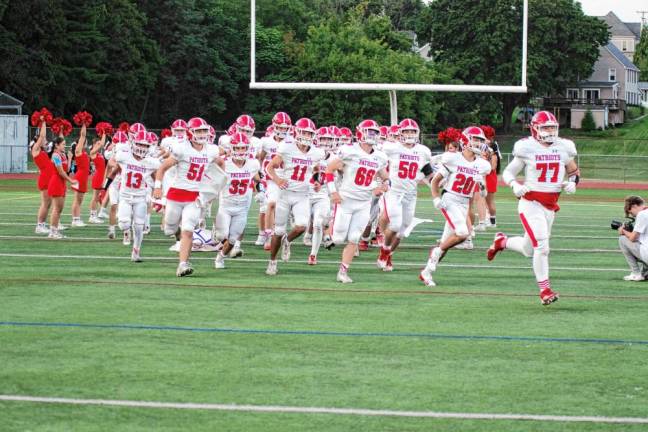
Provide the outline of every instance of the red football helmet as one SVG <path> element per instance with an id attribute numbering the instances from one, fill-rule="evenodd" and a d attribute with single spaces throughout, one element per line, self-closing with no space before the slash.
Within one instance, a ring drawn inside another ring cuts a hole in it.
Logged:
<path id="1" fill-rule="evenodd" d="M 246 114 L 244 114 L 239 116 L 236 120 L 235 124 L 236 132 L 243 133 L 247 135 L 249 139 L 253 136 L 255 128 L 255 123 L 252 117 Z"/>
<path id="2" fill-rule="evenodd" d="M 398 126 L 400 135 L 401 142 L 405 145 L 412 146 L 419 143 L 420 134 L 420 130 L 419 126 L 415 120 L 407 118 L 402 120 Z"/>
<path id="3" fill-rule="evenodd" d="M 188 129 L 188 137 L 194 144 L 203 145 L 209 143 L 209 124 L 203 119 L 199 117 L 195 117 L 190 119 L 187 123 Z"/>
<path id="4" fill-rule="evenodd" d="M 135 135 L 140 132 L 145 132 L 146 134 L 146 130 L 145 126 L 141 123 L 133 123 L 135 124 L 130 125 L 128 132 L 128 136 L 131 141 L 132 141 Z"/>
<path id="5" fill-rule="evenodd" d="M 551 112 L 545 111 L 538 112 L 532 117 L 530 127 L 532 136 L 541 143 L 552 144 L 557 140 L 558 136 L 559 124 L 555 116 Z"/>
<path id="6" fill-rule="evenodd" d="M 214 144 L 214 143 L 216 136 L 216 131 L 214 127 L 210 125 L 209 128 L 209 144 Z"/>
<path id="7" fill-rule="evenodd" d="M 347 127 L 343 127 L 339 129 L 341 134 L 340 140 L 340 144 L 343 145 L 348 145 L 352 144 L 353 135 L 351 130 Z"/>
<path id="8" fill-rule="evenodd" d="M 315 137 L 316 132 L 316 128 L 315 124 L 311 119 L 307 118 L 301 118 L 295 123 L 294 128 L 295 140 L 297 144 L 309 147 L 311 146 Z"/>
<path id="9" fill-rule="evenodd" d="M 156 133 L 152 132 L 147 132 L 147 141 L 148 141 L 150 145 L 157 145 L 159 141 L 158 135 Z"/>
<path id="10" fill-rule="evenodd" d="M 333 136 L 334 136 L 333 149 L 334 151 L 339 146 L 342 135 L 340 128 L 335 125 L 331 125 L 333 126 L 329 126 L 329 129 Z"/>
<path id="11" fill-rule="evenodd" d="M 463 135 L 467 138 L 468 142 L 468 147 L 476 154 L 480 154 L 487 148 L 486 141 L 486 137 L 483 131 L 480 127 L 474 126 L 469 126 L 462 131 Z"/>
<path id="12" fill-rule="evenodd" d="M 118 144 L 123 144 L 128 142 L 128 136 L 122 131 L 117 131 L 113 136 L 111 140 L 113 144 L 117 145 Z"/>
<path id="13" fill-rule="evenodd" d="M 278 112 L 273 116 L 272 123 L 274 130 L 274 135 L 281 139 L 284 139 L 290 131 L 292 124 L 291 118 L 287 113 L 283 112 Z"/>
<path id="14" fill-rule="evenodd" d="M 150 144 L 149 139 L 148 132 L 144 131 L 140 131 L 132 135 L 131 142 L 131 150 L 133 155 L 141 158 L 146 157 L 149 151 Z"/>
<path id="15" fill-rule="evenodd" d="M 385 140 L 387 139 L 389 128 L 388 126 L 380 126 L 379 131 L 380 129 L 380 139 L 384 141 Z"/>
<path id="16" fill-rule="evenodd" d="M 388 136 L 387 134 L 388 138 L 390 141 L 398 141 L 400 138 L 400 127 L 397 125 L 393 125 L 389 127 Z"/>
<path id="17" fill-rule="evenodd" d="M 231 155 L 232 159 L 240 161 L 248 159 L 250 152 L 250 142 L 248 138 L 245 134 L 237 132 L 232 136 L 230 141 Z"/>
<path id="18" fill-rule="evenodd" d="M 183 139 L 186 137 L 187 129 L 187 123 L 186 121 L 181 119 L 177 119 L 172 123 L 170 128 L 172 132 L 173 136 L 179 139 Z"/>
<path id="19" fill-rule="evenodd" d="M 265 137 L 272 137 L 274 133 L 274 127 L 275 126 L 271 125 L 266 128 Z"/>
<path id="20" fill-rule="evenodd" d="M 377 145 L 380 134 L 380 126 L 376 121 L 369 119 L 361 121 L 356 128 L 356 139 L 360 142 L 372 146 Z"/>
<path id="21" fill-rule="evenodd" d="M 335 147 L 335 143 L 336 139 L 333 133 L 329 127 L 321 127 L 317 130 L 316 137 L 316 141 L 318 148 L 321 148 L 322 150 L 329 151 L 333 150 Z"/>
<path id="22" fill-rule="evenodd" d="M 226 133 L 230 136 L 236 133 L 236 123 L 234 123 L 227 129 Z"/>

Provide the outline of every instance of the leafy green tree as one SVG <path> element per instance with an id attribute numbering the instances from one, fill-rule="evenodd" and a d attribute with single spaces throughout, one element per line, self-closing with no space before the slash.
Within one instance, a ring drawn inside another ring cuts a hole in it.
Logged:
<path id="1" fill-rule="evenodd" d="M 418 30 L 422 41 L 431 41 L 436 61 L 446 62 L 456 67 L 456 77 L 470 84 L 484 84 L 519 85 L 521 49 L 522 0 L 494 0 L 486 2 L 467 2 L 460 0 L 436 0 L 428 4 L 428 11 L 421 16 L 426 20 L 420 24 Z M 599 54 L 598 47 L 608 42 L 607 26 L 599 19 L 584 15 L 579 3 L 572 0 L 557 0 L 549 2 L 541 0 L 529 0 L 528 72 L 527 77 L 529 92 L 523 95 L 505 94 L 490 96 L 479 95 L 474 98 L 477 103 L 482 104 L 494 97 L 500 104 L 500 111 L 504 129 L 509 131 L 511 115 L 515 106 L 528 102 L 530 98 L 558 93 L 567 85 L 590 75 Z"/>
<path id="2" fill-rule="evenodd" d="M 587 109 L 583 118 L 581 122 L 581 129 L 584 131 L 594 131 L 596 128 L 596 124 L 591 110 Z"/>
<path id="3" fill-rule="evenodd" d="M 642 31 L 640 41 L 636 48 L 635 53 L 633 59 L 634 64 L 641 70 L 640 79 L 642 81 L 648 81 L 648 26 L 645 26 Z"/>

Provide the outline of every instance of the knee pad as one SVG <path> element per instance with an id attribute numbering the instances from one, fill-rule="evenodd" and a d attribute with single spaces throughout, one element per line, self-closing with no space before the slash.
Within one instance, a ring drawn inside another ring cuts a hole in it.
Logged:
<path id="1" fill-rule="evenodd" d="M 123 220 L 119 220 L 118 222 L 118 226 L 120 230 L 125 231 L 129 230 L 131 228 L 131 224 L 130 220 L 127 221 Z"/>
<path id="2" fill-rule="evenodd" d="M 275 235 L 282 236 L 286 234 L 286 225 L 281 226 L 275 225 L 274 233 Z"/>
<path id="3" fill-rule="evenodd" d="M 454 230 L 456 235 L 462 237 L 468 237 L 469 235 L 470 234 L 466 223 L 464 222 L 465 223 L 458 224 L 455 226 L 455 230 Z"/>

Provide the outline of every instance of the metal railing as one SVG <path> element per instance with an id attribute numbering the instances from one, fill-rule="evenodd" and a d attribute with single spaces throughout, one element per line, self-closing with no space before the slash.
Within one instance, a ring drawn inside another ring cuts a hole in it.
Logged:
<path id="1" fill-rule="evenodd" d="M 584 98 L 575 98 L 553 97 L 546 97 L 542 99 L 545 107 L 549 106 L 554 107 L 570 107 L 574 105 L 587 106 L 608 106 L 608 108 L 613 109 L 626 110 L 626 101 L 621 99 Z"/>

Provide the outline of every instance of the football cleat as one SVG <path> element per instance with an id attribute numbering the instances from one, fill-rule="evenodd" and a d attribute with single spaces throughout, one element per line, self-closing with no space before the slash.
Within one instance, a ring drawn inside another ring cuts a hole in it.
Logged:
<path id="1" fill-rule="evenodd" d="M 424 282 L 425 285 L 429 287 L 433 287 L 437 285 L 436 284 L 433 279 L 432 274 L 427 265 L 420 273 L 419 275 L 419 279 Z"/>
<path id="2" fill-rule="evenodd" d="M 487 226 L 486 223 L 481 222 L 475 227 L 475 231 L 479 231 L 481 232 L 486 231 Z"/>
<path id="3" fill-rule="evenodd" d="M 214 268 L 217 269 L 224 269 L 225 267 L 225 256 L 220 253 L 219 252 L 216 256 L 214 263 Z"/>
<path id="4" fill-rule="evenodd" d="M 103 220 L 97 216 L 92 216 L 88 219 L 88 223 L 93 224 L 102 224 L 103 222 Z"/>
<path id="5" fill-rule="evenodd" d="M 541 304 L 544 305 L 548 305 L 555 302 L 559 299 L 559 294 L 551 290 L 551 288 L 544 288 L 540 293 Z"/>
<path id="6" fill-rule="evenodd" d="M 266 238 L 265 234 L 261 233 L 262 234 L 259 234 L 254 244 L 257 246 L 261 246 L 265 244 L 266 242 Z"/>
<path id="7" fill-rule="evenodd" d="M 488 248 L 487 253 L 487 259 L 492 262 L 497 253 L 505 249 L 506 245 L 507 237 L 504 233 L 498 231 L 495 235 L 492 245 Z"/>
<path id="8" fill-rule="evenodd" d="M 377 259 L 376 264 L 378 268 L 384 270 L 387 265 L 387 264 L 389 257 L 389 252 L 384 250 L 385 249 L 381 248 Z"/>
<path id="9" fill-rule="evenodd" d="M 193 269 L 191 265 L 187 262 L 180 262 L 178 266 L 176 273 L 177 278 L 178 277 L 182 277 L 187 276 L 192 274 L 194 270 Z"/>
<path id="10" fill-rule="evenodd" d="M 131 239 L 130 230 L 127 230 L 123 232 L 123 245 L 130 245 L 131 243 Z"/>
<path id="11" fill-rule="evenodd" d="M 626 281 L 641 281 L 645 280 L 644 276 L 642 274 L 638 273 L 631 273 L 630 275 L 624 276 L 623 280 Z"/>
<path id="12" fill-rule="evenodd" d="M 133 248 L 132 250 L 131 257 L 131 261 L 134 262 L 142 262 L 142 260 L 140 256 L 140 250 L 137 248 Z"/>
<path id="13" fill-rule="evenodd" d="M 368 251 L 369 247 L 368 241 L 366 240 L 360 240 L 360 242 L 358 244 L 358 250 L 361 251 Z"/>
<path id="14" fill-rule="evenodd" d="M 238 258 L 243 256 L 243 251 L 240 247 L 240 246 L 237 242 L 233 247 L 229 254 L 228 253 L 229 258 Z"/>
<path id="15" fill-rule="evenodd" d="M 68 227 L 59 224 L 58 229 L 57 227 L 58 231 L 63 231 L 68 229 Z"/>
<path id="16" fill-rule="evenodd" d="M 281 254 L 282 260 L 287 263 L 290 259 L 291 253 L 290 248 L 290 244 L 287 239 L 287 235 L 283 235 L 285 236 L 282 239 L 282 249 Z"/>
<path id="17" fill-rule="evenodd" d="M 348 273 L 344 271 L 338 271 L 337 276 L 337 281 L 340 282 L 344 284 L 348 283 L 352 283 L 353 281 L 348 275 Z"/>
<path id="18" fill-rule="evenodd" d="M 474 249 L 474 245 L 472 239 L 469 237 L 461 243 L 457 244 L 459 245 L 454 246 L 455 249 L 466 250 L 472 250 Z"/>
<path id="19" fill-rule="evenodd" d="M 80 220 L 74 220 L 72 221 L 70 226 L 73 227 L 85 227 L 86 225 L 83 221 L 79 219 Z"/>
<path id="20" fill-rule="evenodd" d="M 276 275 L 278 273 L 277 264 L 277 263 L 278 262 L 270 260 L 272 261 L 269 261 L 268 266 L 266 270 L 266 274 L 272 276 Z"/>
<path id="21" fill-rule="evenodd" d="M 116 237 L 115 229 L 113 228 L 108 230 L 108 238 L 111 239 L 115 239 Z"/>
<path id="22" fill-rule="evenodd" d="M 383 269 L 384 272 L 389 272 L 393 271 L 393 266 L 392 262 L 391 255 L 390 255 L 387 260 L 387 262 L 384 268 Z"/>
<path id="23" fill-rule="evenodd" d="M 317 257 L 314 255 L 309 255 L 308 260 L 308 265 L 317 265 Z"/>

